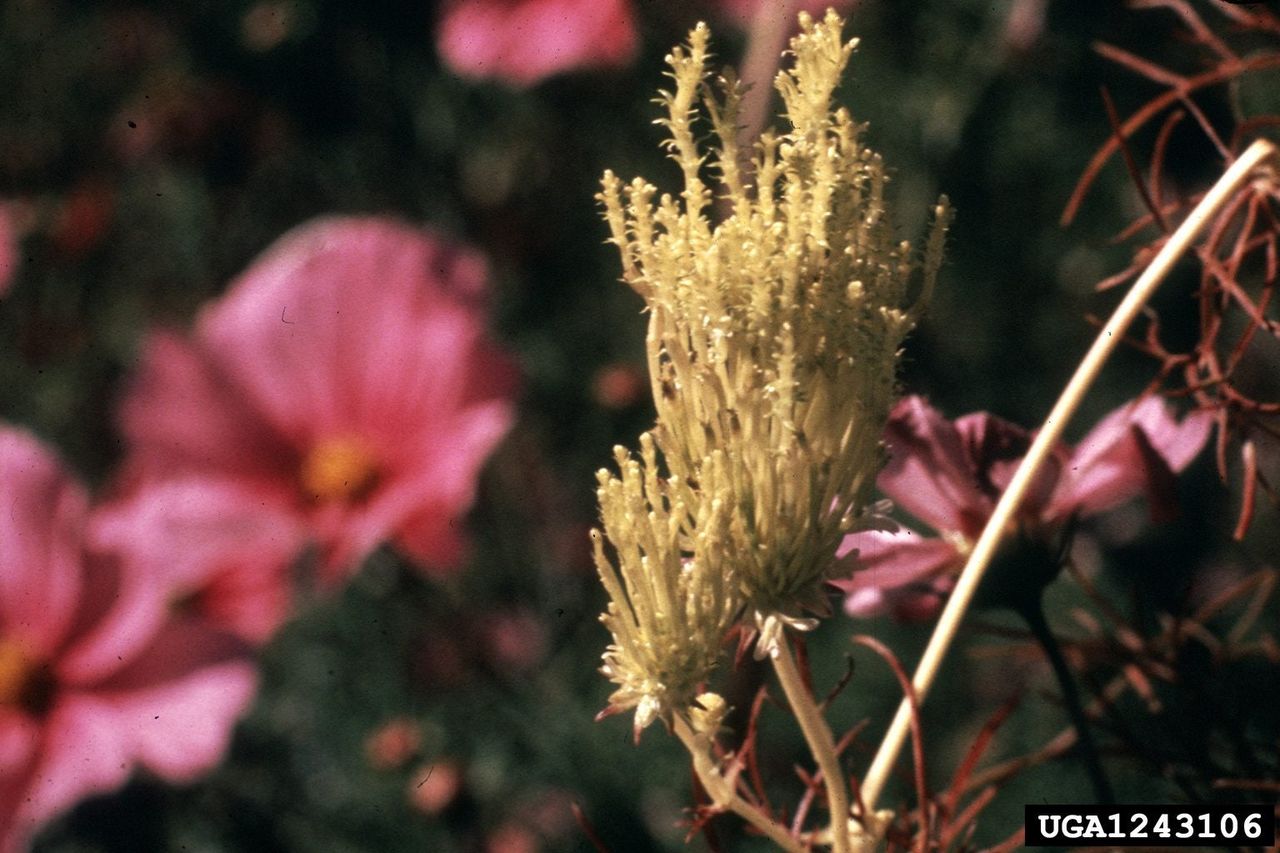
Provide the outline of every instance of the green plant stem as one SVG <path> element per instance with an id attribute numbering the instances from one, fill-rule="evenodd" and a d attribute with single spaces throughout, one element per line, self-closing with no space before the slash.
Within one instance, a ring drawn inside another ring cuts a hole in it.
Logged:
<path id="1" fill-rule="evenodd" d="M 758 808 L 745 800 L 737 794 L 734 783 L 723 775 L 703 738 L 698 736 L 681 717 L 675 716 L 674 731 L 691 755 L 694 769 L 702 785 L 717 806 L 728 810 L 738 815 L 788 853 L 805 853 L 806 847 L 790 835 L 786 828 L 774 821 Z"/>
<path id="2" fill-rule="evenodd" d="M 1029 598 L 1016 608 L 1041 646 L 1051 666 L 1063 696 L 1064 703 L 1077 734 L 1077 749 L 1083 760 L 1092 784 L 1098 804 L 1109 805 L 1115 802 L 1114 794 L 1101 762 L 1099 752 L 1072 673 L 1062 652 L 1060 645 L 1051 630 L 1045 617 L 1042 596 L 1038 595 Z"/>
<path id="3" fill-rule="evenodd" d="M 1230 198 L 1232 193 L 1252 175 L 1254 169 L 1277 154 L 1274 144 L 1259 138 L 1232 164 L 1170 237 L 1115 310 L 1076 369 L 997 504 L 973 548 L 918 665 L 913 681 L 919 704 L 923 703 L 999 542 L 1009 528 L 1024 495 L 1103 366 L 1149 298 L 1209 220 Z M 912 706 L 904 698 L 862 783 L 861 799 L 866 808 L 873 810 L 903 745 L 909 729 Z"/>
<path id="4" fill-rule="evenodd" d="M 813 756 L 822 773 L 831 819 L 832 853 L 850 853 L 849 831 L 850 807 L 846 780 L 840 765 L 831 731 L 800 675 L 785 635 L 777 644 L 771 656 L 776 674 Z"/>

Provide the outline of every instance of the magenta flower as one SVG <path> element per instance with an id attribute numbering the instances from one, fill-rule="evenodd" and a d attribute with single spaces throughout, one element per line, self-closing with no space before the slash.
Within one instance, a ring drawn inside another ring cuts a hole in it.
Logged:
<path id="1" fill-rule="evenodd" d="M 973 413 L 950 423 L 920 397 L 905 397 L 894 409 L 884 435 L 891 459 L 877 480 L 881 490 L 903 509 L 935 530 L 937 537 L 924 536 L 901 524 L 896 531 L 870 530 L 847 536 L 838 555 L 853 569 L 850 579 L 834 582 L 847 593 L 846 612 L 862 617 L 890 610 L 905 620 L 927 618 L 936 612 L 1029 445 L 1031 433 L 987 413 Z M 1026 532 L 1043 537 L 1073 515 L 1084 517 L 1101 513 L 1143 493 L 1148 495 L 1154 515 L 1167 515 L 1173 473 L 1185 468 L 1206 443 L 1213 420 L 1208 413 L 1193 413 L 1178 423 L 1162 400 L 1149 398 L 1116 409 L 1093 428 L 1077 447 L 1059 446 L 1032 485 L 1019 511 L 1019 523 Z"/>
<path id="2" fill-rule="evenodd" d="M 436 43 L 442 60 L 456 73 L 467 78 L 494 78 L 519 87 L 529 86 L 549 76 L 575 69 L 624 66 L 637 49 L 637 37 L 629 0 L 455 0 L 445 3 Z"/>
<path id="3" fill-rule="evenodd" d="M 121 408 L 121 422 L 131 448 L 129 464 L 144 482 L 184 480 L 205 482 L 232 518 L 236 495 L 245 503 L 239 518 L 255 512 L 295 522 L 317 548 L 322 582 L 333 583 L 348 575 L 377 545 L 388 540 L 429 569 L 446 569 L 458 564 L 464 544 L 459 519 L 472 502 L 479 467 L 512 421 L 513 366 L 485 337 L 483 314 L 475 304 L 484 286 L 484 264 L 472 253 L 453 250 L 426 232 L 379 218 L 332 218 L 305 225 L 282 237 L 235 282 L 226 295 L 203 310 L 190 341 L 169 333 L 154 333 L 145 346 L 138 375 Z M 288 525 L 281 522 L 273 535 L 285 539 Z"/>
<path id="4" fill-rule="evenodd" d="M 88 496 L 33 437 L 9 426 L 0 431 L 0 596 L 0 850 L 23 850 L 39 826 L 83 798 L 118 788 L 139 764 L 169 781 L 187 781 L 210 768 L 224 753 L 234 722 L 247 706 L 255 687 L 254 667 L 243 658 L 243 644 L 195 622 L 169 618 L 169 589 L 127 562 L 82 548 Z"/>

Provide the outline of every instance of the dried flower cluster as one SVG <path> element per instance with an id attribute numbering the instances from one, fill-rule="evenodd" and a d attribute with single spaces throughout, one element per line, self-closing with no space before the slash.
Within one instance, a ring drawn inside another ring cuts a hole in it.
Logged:
<path id="1" fill-rule="evenodd" d="M 880 157 L 860 142 L 860 128 L 845 109 L 832 110 L 832 96 L 856 43 L 842 40 L 840 16 L 830 11 L 820 23 L 801 15 L 801 32 L 790 42 L 795 63 L 776 78 L 791 130 L 762 136 L 753 155 L 754 187 L 742 171 L 736 137 L 740 87 L 726 74 L 714 95 L 708 83 L 708 29 L 699 24 L 687 45 L 668 56 L 675 91 L 662 93 L 671 154 L 683 172 L 684 189 L 678 201 L 639 178 L 627 185 L 606 172 L 601 197 L 627 281 L 645 300 L 650 317 L 647 350 L 658 424 L 642 441 L 642 463 L 618 449 L 621 477 L 601 471 L 599 491 L 605 535 L 616 554 L 616 570 L 597 533 L 596 562 L 612 600 L 603 619 L 614 635 L 603 671 L 619 685 L 610 709 L 638 708 L 637 727 L 687 708 L 716 662 L 727 631 L 744 614 L 759 632 L 758 653 L 773 651 L 786 624 L 804 628 L 803 610 L 824 610 L 824 583 L 843 537 L 867 519 L 866 507 L 882 458 L 880 438 L 894 396 L 896 353 L 933 285 L 941 259 L 948 208 L 940 201 L 922 259 L 897 237 L 884 199 L 886 173 Z M 694 141 L 699 102 L 704 104 L 717 140 L 708 155 Z M 712 224 L 713 196 L 725 206 L 726 219 Z"/>

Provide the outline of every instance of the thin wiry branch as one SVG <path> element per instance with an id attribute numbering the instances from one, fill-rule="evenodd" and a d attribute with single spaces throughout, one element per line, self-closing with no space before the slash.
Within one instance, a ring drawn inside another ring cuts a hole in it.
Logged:
<path id="1" fill-rule="evenodd" d="M 1233 535 L 1243 539 L 1256 512 L 1258 494 L 1272 495 L 1257 461 L 1257 436 L 1275 432 L 1271 419 L 1280 414 L 1280 401 L 1256 398 L 1256 392 L 1241 377 L 1240 367 L 1260 357 L 1259 336 L 1280 339 L 1280 323 L 1270 314 L 1280 273 L 1280 185 L 1275 167 L 1269 175 L 1243 185 L 1217 215 L 1194 251 L 1201 268 L 1198 298 L 1199 336 L 1193 347 L 1177 352 L 1162 345 L 1157 318 L 1152 315 L 1144 341 L 1136 347 L 1159 361 L 1156 386 L 1175 396 L 1190 398 L 1198 408 L 1215 412 L 1217 427 L 1216 453 L 1220 478 L 1228 480 L 1232 448 L 1240 454 L 1241 505 Z M 1219 35 L 1188 0 L 1131 0 L 1133 9 L 1172 11 L 1185 39 L 1197 52 L 1201 67 L 1188 72 L 1174 71 L 1110 43 L 1094 45 L 1099 54 L 1161 86 L 1163 90 L 1121 121 L 1107 92 L 1102 97 L 1113 132 L 1086 167 L 1064 211 L 1062 224 L 1072 221 L 1104 165 L 1119 151 L 1147 212 L 1124 229 L 1117 239 L 1128 241 L 1155 224 L 1159 233 L 1135 249 L 1132 265 L 1098 283 L 1100 291 L 1128 281 L 1138 274 L 1162 245 L 1171 219 L 1199 201 L 1199 194 L 1167 201 L 1162 186 L 1172 133 L 1189 115 L 1227 166 L 1261 133 L 1280 126 L 1280 115 L 1242 116 L 1226 136 L 1210 122 L 1196 98 L 1206 88 L 1242 79 L 1257 72 L 1280 67 L 1280 18 L 1265 10 L 1247 11 L 1219 3 L 1212 4 L 1237 35 L 1262 36 L 1264 48 L 1244 56 Z M 1130 142 L 1137 131 L 1162 116 L 1146 176 L 1141 175 Z"/>

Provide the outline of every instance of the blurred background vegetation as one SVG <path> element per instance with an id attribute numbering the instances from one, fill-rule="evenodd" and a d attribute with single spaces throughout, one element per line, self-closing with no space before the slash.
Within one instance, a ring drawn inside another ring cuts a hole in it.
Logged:
<path id="1" fill-rule="evenodd" d="M 567 73 L 524 90 L 457 78 L 439 63 L 432 36 L 439 11 L 427 0 L 168 0 L 164 2 L 4 0 L 0 15 L 0 198 L 21 200 L 26 219 L 16 285 L 0 306 L 0 415 L 51 441 L 85 478 L 103 485 L 121 452 L 112 412 L 145 330 L 181 326 L 280 233 L 313 216 L 335 212 L 384 213 L 427 224 L 482 249 L 492 263 L 494 333 L 517 355 L 524 377 L 519 422 L 488 465 L 470 524 L 475 546 L 465 571 L 433 581 L 379 552 L 339 599 L 310 602 L 262 655 L 263 691 L 220 770 L 184 789 L 138 777 L 123 793 L 88 801 L 44 832 L 39 850 L 467 851 L 592 850 L 567 805 L 573 801 L 612 851 L 682 850 L 691 785 L 682 750 L 655 727 L 634 747 L 627 720 L 592 721 L 610 687 L 595 671 L 607 636 L 596 620 L 604 599 L 589 561 L 586 531 L 595 519 L 593 472 L 652 421 L 643 374 L 641 300 L 624 286 L 593 196 L 604 168 L 674 187 L 679 175 L 661 155 L 652 94 L 663 82 L 663 55 L 702 16 L 713 21 L 718 57 L 737 63 L 746 37 L 694 0 L 637 2 L 642 51 L 626 69 Z M 1095 332 L 1085 315 L 1107 313 L 1116 295 L 1094 293 L 1095 282 L 1129 264 L 1133 249 L 1109 241 L 1141 208 L 1119 161 L 1108 166 L 1071 228 L 1057 222 L 1080 171 L 1110 131 L 1098 90 L 1106 85 L 1124 115 L 1159 89 L 1094 53 L 1098 38 L 1177 67 L 1188 64 L 1171 15 L 1135 12 L 1118 3 L 1008 0 L 861 0 L 849 28 L 863 39 L 842 96 L 894 170 L 904 236 L 915 236 L 931 199 L 946 191 L 959 212 L 937 301 L 905 351 L 902 385 L 952 416 L 983 409 L 1029 426 L 1041 419 Z M 1244 543 L 1229 543 L 1236 498 L 1215 479 L 1206 454 L 1181 482 L 1181 522 L 1139 531 L 1141 515 L 1115 521 L 1100 583 L 1128 605 L 1173 609 L 1189 573 L 1215 563 L 1260 567 L 1277 548 L 1274 511 L 1267 507 Z M 1009 642 L 971 631 L 924 715 L 931 774 L 943 785 L 984 720 L 1022 685 L 1032 694 L 997 735 L 995 757 L 1032 750 L 1067 723 L 1036 660 L 989 653 Z M 1089 801 L 1084 770 L 1069 760 L 1019 776 L 981 817 L 976 843 L 1003 839 L 1020 824 L 1023 803 Z M 831 711 L 838 729 L 872 718 L 853 754 L 859 771 L 899 695 L 883 664 L 859 650 L 853 680 Z M 833 618 L 810 645 L 818 684 L 832 684 L 844 670 L 851 632 L 875 632 L 911 663 L 926 639 L 924 628 Z M 1148 358 L 1123 351 L 1108 368 L 1071 435 L 1144 388 L 1155 372 Z M 1220 161 L 1189 124 L 1173 136 L 1170 179 L 1189 189 L 1212 181 Z M 1137 763 L 1114 765 L 1123 799 L 1158 803 L 1178 796 L 1174 785 Z M 803 752 L 784 714 L 766 711 L 767 763 L 782 779 Z M 1169 331 L 1191 336 L 1193 275 L 1173 279 L 1160 296 Z M 1213 121 L 1230 121 L 1232 93 L 1225 86 L 1200 102 Z M 753 849 L 726 820 L 715 825 L 724 849 Z M 1054 588 L 1055 613 L 1079 602 L 1078 592 Z M 1274 75 L 1244 95 L 1276 98 Z"/>

